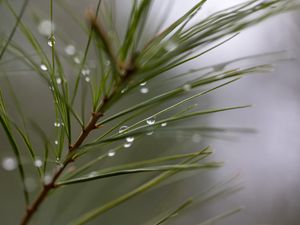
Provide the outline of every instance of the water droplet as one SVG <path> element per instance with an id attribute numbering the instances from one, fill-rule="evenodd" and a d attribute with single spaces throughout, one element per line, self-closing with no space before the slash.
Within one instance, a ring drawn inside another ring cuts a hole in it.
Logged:
<path id="1" fill-rule="evenodd" d="M 76 55 L 73 59 L 76 64 L 80 64 L 81 62 L 80 58 L 77 56 Z"/>
<path id="2" fill-rule="evenodd" d="M 121 126 L 119 129 L 119 133 L 121 134 L 122 133 L 128 129 L 128 126 Z"/>
<path id="3" fill-rule="evenodd" d="M 90 69 L 88 68 L 84 68 L 81 70 L 81 74 L 84 76 L 88 76 L 90 73 Z"/>
<path id="4" fill-rule="evenodd" d="M 57 157 L 55 161 L 56 165 L 56 169 L 55 167 L 56 171 L 57 171 L 63 167 L 64 165 L 62 161 L 58 158 Z"/>
<path id="5" fill-rule="evenodd" d="M 140 86 L 144 86 L 148 83 L 147 82 L 144 82 L 140 83 Z"/>
<path id="6" fill-rule="evenodd" d="M 85 81 L 88 82 L 90 82 L 90 77 L 85 77 Z"/>
<path id="7" fill-rule="evenodd" d="M 16 158 L 8 157 L 6 159 L 5 157 L 2 161 L 2 166 L 4 170 L 11 171 L 15 169 L 16 169 L 17 165 L 17 163 L 15 159 Z"/>
<path id="8" fill-rule="evenodd" d="M 219 74 L 221 75 L 217 75 L 216 78 L 217 79 L 222 79 L 226 77 L 226 75 L 224 74 Z"/>
<path id="9" fill-rule="evenodd" d="M 57 169 L 61 169 L 59 168 L 63 167 L 63 164 L 60 158 L 58 157 L 57 156 L 55 162 L 57 165 Z"/>
<path id="10" fill-rule="evenodd" d="M 176 140 L 179 142 L 181 142 L 185 140 L 184 133 L 182 130 L 178 130 L 177 132 L 176 130 Z"/>
<path id="11" fill-rule="evenodd" d="M 64 48 L 66 54 L 70 56 L 71 56 L 75 55 L 76 51 L 76 49 L 74 45 L 69 44 L 69 45 L 66 46 L 65 49 Z"/>
<path id="12" fill-rule="evenodd" d="M 58 140 L 55 140 L 54 143 L 56 145 L 60 144 L 59 143 Z"/>
<path id="13" fill-rule="evenodd" d="M 175 50 L 178 46 L 179 45 L 175 42 L 171 40 L 172 41 L 169 41 L 165 47 L 166 50 L 170 52 L 171 51 Z"/>
<path id="14" fill-rule="evenodd" d="M 109 152 L 108 150 L 108 156 L 111 157 L 115 156 L 116 152 L 114 150 L 110 150 Z"/>
<path id="15" fill-rule="evenodd" d="M 127 137 L 126 140 L 128 143 L 132 143 L 133 142 L 135 138 L 133 137 Z"/>
<path id="16" fill-rule="evenodd" d="M 202 139 L 202 137 L 198 134 L 193 134 L 192 139 L 193 142 L 196 143 L 200 143 Z"/>
<path id="17" fill-rule="evenodd" d="M 42 167 L 43 163 L 42 160 L 38 159 L 37 158 L 34 162 L 34 165 L 39 168 Z"/>
<path id="18" fill-rule="evenodd" d="M 163 122 L 165 123 L 161 123 L 161 127 L 166 127 L 167 126 L 167 122 Z"/>
<path id="19" fill-rule="evenodd" d="M 56 39 L 55 38 L 52 34 L 48 39 L 48 43 L 47 41 L 48 45 L 48 46 L 53 47 L 55 44 Z"/>
<path id="20" fill-rule="evenodd" d="M 49 20 L 43 20 L 39 23 L 38 27 L 38 31 L 41 35 L 46 36 L 50 36 L 52 32 L 53 32 L 55 27 L 54 23 L 53 23 Z"/>
<path id="21" fill-rule="evenodd" d="M 60 127 L 62 124 L 58 122 L 54 122 L 54 126 L 56 127 Z"/>
<path id="22" fill-rule="evenodd" d="M 52 176 L 50 174 L 46 174 L 43 179 L 44 180 L 44 184 L 46 185 L 50 184 L 52 180 Z"/>
<path id="23" fill-rule="evenodd" d="M 47 71 L 48 69 L 46 65 L 45 64 L 41 64 L 40 67 L 41 70 L 43 71 Z"/>
<path id="24" fill-rule="evenodd" d="M 224 70 L 227 65 L 226 63 L 220 63 L 222 64 L 215 65 L 213 68 L 214 71 L 220 71 Z"/>
<path id="25" fill-rule="evenodd" d="M 35 191 L 38 186 L 35 179 L 31 177 L 26 177 L 24 181 L 26 187 L 28 192 L 32 192 Z"/>
<path id="26" fill-rule="evenodd" d="M 49 89 L 52 91 L 54 91 L 54 87 L 53 86 L 49 86 Z"/>
<path id="27" fill-rule="evenodd" d="M 122 76 L 126 75 L 127 71 L 125 69 L 121 69 L 120 72 L 120 73 Z"/>
<path id="28" fill-rule="evenodd" d="M 93 171 L 89 173 L 90 174 L 87 176 L 91 178 L 96 176 L 97 174 L 97 172 L 95 171 Z"/>
<path id="29" fill-rule="evenodd" d="M 147 94 L 149 92 L 149 88 L 145 87 L 142 87 L 140 90 L 141 93 L 143 94 Z"/>
<path id="30" fill-rule="evenodd" d="M 148 118 L 146 122 L 147 122 L 148 125 L 152 125 L 155 124 L 156 119 L 153 115 L 153 117 Z"/>
<path id="31" fill-rule="evenodd" d="M 187 92 L 191 90 L 192 88 L 190 84 L 184 84 L 183 86 L 183 90 Z"/>
<path id="32" fill-rule="evenodd" d="M 154 131 L 151 131 L 145 134 L 148 136 L 150 136 L 154 134 Z"/>
<path id="33" fill-rule="evenodd" d="M 125 87 L 125 88 L 121 90 L 121 94 L 123 94 L 128 91 L 128 87 Z"/>
<path id="34" fill-rule="evenodd" d="M 129 142 L 125 143 L 124 146 L 123 144 L 124 148 L 130 148 L 132 144 L 133 143 L 127 143 Z"/>
<path id="35" fill-rule="evenodd" d="M 61 84 L 62 83 L 62 79 L 61 78 L 57 78 L 56 81 L 57 84 Z"/>
<path id="36" fill-rule="evenodd" d="M 57 164 L 55 169 L 57 170 L 55 171 L 58 171 L 64 166 L 62 162 L 58 164 Z"/>

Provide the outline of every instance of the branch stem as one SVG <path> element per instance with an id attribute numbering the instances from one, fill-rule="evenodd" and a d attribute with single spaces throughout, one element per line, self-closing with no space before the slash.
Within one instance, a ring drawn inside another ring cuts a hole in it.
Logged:
<path id="1" fill-rule="evenodd" d="M 73 158 L 69 157 L 72 152 L 78 149 L 87 137 L 89 133 L 98 128 L 97 127 L 96 124 L 99 119 L 103 114 L 101 113 L 100 112 L 106 105 L 109 99 L 105 100 L 107 101 L 103 101 L 103 103 L 99 109 L 99 112 L 97 112 L 93 113 L 87 125 L 82 131 L 74 145 L 69 146 L 69 152 L 67 158 L 66 156 L 67 159 L 60 168 L 54 175 L 51 181 L 43 186 L 43 189 L 39 194 L 36 199 L 32 204 L 32 205 L 27 208 L 26 212 L 21 221 L 20 225 L 27 225 L 30 220 L 35 213 L 46 198 L 48 194 L 50 191 L 55 189 L 56 187 L 55 183 L 60 176 L 68 165 L 73 162 Z M 111 98 L 113 95 L 112 93 Z"/>

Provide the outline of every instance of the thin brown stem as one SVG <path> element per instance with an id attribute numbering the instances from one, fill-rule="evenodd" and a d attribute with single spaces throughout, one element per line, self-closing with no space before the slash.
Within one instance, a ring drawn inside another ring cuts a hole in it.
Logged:
<path id="1" fill-rule="evenodd" d="M 79 148 L 82 144 L 89 134 L 91 132 L 97 128 L 96 124 L 99 119 L 102 115 L 100 112 L 105 106 L 109 99 L 106 100 L 102 102 L 104 103 L 100 107 L 98 112 L 92 113 L 92 115 L 87 126 L 84 128 L 74 144 L 69 147 L 69 153 L 67 157 L 67 159 L 63 164 L 63 165 L 54 175 L 50 183 L 43 186 L 43 189 L 32 204 L 32 205 L 27 208 L 26 212 L 21 221 L 20 225 L 27 225 L 30 220 L 39 207 L 46 198 L 49 192 L 54 189 L 56 188 L 55 182 L 63 172 L 66 167 L 72 162 L 73 162 L 72 158 L 68 157 L 71 153 Z M 112 93 L 111 98 L 113 95 Z"/>
<path id="2" fill-rule="evenodd" d="M 21 221 L 20 225 L 24 225 L 28 224 L 28 223 L 34 214 L 45 199 L 50 191 L 55 188 L 55 182 L 66 167 L 70 162 L 69 160 L 68 162 L 64 163 L 64 164 L 54 175 L 51 182 L 49 184 L 45 184 L 43 187 L 43 189 L 32 204 L 32 205 L 27 208 L 26 212 Z"/>

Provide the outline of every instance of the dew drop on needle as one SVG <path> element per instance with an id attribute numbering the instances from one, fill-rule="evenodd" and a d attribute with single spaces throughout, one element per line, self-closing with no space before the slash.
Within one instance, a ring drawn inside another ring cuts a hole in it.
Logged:
<path id="1" fill-rule="evenodd" d="M 52 34 L 48 39 L 48 43 L 47 41 L 48 45 L 48 46 L 53 47 L 55 44 L 56 40 L 54 36 Z"/>
<path id="2" fill-rule="evenodd" d="M 46 65 L 45 64 L 41 64 L 40 67 L 41 70 L 43 71 L 47 71 L 48 69 Z"/>
<path id="3" fill-rule="evenodd" d="M 110 150 L 109 152 L 108 150 L 108 156 L 111 157 L 115 156 L 116 152 L 114 150 Z"/>
<path id="4" fill-rule="evenodd" d="M 123 144 L 124 148 L 130 148 L 132 144 L 127 142 L 126 144 L 125 142 L 124 146 Z"/>
<path id="5" fill-rule="evenodd" d="M 3 159 L 2 162 L 2 167 L 4 170 L 11 171 L 15 169 L 16 169 L 17 165 L 17 162 L 15 158 L 11 157 L 7 157 Z"/>
<path id="6" fill-rule="evenodd" d="M 119 128 L 119 132 L 120 134 L 124 132 L 128 129 L 128 126 L 122 126 Z"/>
<path id="7" fill-rule="evenodd" d="M 43 164 L 42 160 L 38 159 L 37 158 L 34 162 L 35 167 L 39 168 L 43 166 Z"/>
<path id="8" fill-rule="evenodd" d="M 153 117 L 148 118 L 146 122 L 147 122 L 148 125 L 152 125 L 155 124 L 156 119 L 153 115 Z"/>
<path id="9" fill-rule="evenodd" d="M 70 56 L 71 56 L 75 55 L 76 51 L 76 49 L 74 45 L 69 44 L 69 45 L 66 46 L 65 49 L 64 48 L 66 54 Z"/>
<path id="10" fill-rule="evenodd" d="M 134 141 L 134 137 L 127 137 L 126 140 L 128 143 L 132 143 Z"/>

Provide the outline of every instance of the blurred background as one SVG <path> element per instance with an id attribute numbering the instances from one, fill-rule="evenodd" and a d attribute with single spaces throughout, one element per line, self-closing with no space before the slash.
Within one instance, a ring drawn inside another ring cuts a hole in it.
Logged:
<path id="1" fill-rule="evenodd" d="M 244 211 L 218 223 L 225 225 L 299 225 L 300 217 L 300 104 L 299 98 L 300 94 L 300 16 L 299 12 L 293 12 L 272 18 L 243 32 L 229 42 L 206 55 L 184 66 L 180 70 L 197 68 L 251 55 L 273 52 L 282 52 L 278 58 L 260 57 L 250 61 L 243 61 L 243 65 L 251 65 L 275 62 L 275 70 L 268 74 L 248 76 L 214 93 L 196 103 L 211 108 L 235 105 L 253 104 L 251 108 L 246 110 L 227 112 L 206 117 L 201 123 L 220 127 L 244 127 L 256 129 L 255 133 L 213 138 L 189 137 L 179 134 L 175 137 L 164 138 L 153 135 L 143 142 L 137 144 L 136 149 L 142 148 L 143 152 L 130 153 L 122 157 L 135 158 L 145 154 L 152 155 L 150 150 L 152 141 L 156 139 L 167 152 L 185 148 L 195 149 L 208 143 L 215 150 L 214 159 L 224 161 L 224 167 L 213 172 L 188 178 L 171 188 L 167 185 L 158 192 L 154 190 L 117 208 L 114 212 L 109 212 L 100 220 L 90 224 L 125 224 L 138 225 L 159 211 L 165 205 L 175 203 L 195 192 L 234 174 L 239 174 L 239 179 L 245 188 L 241 191 L 200 208 L 195 206 L 176 219 L 172 220 L 170 224 L 179 225 L 200 223 L 202 219 L 238 206 L 244 206 Z M 97 181 L 93 187 L 78 186 L 71 192 L 61 191 L 56 198 L 50 199 L 37 219 L 35 224 L 51 225 L 64 224 L 73 216 L 74 208 L 73 204 L 77 204 L 76 213 L 83 212 L 87 204 L 96 205 L 122 192 L 122 188 L 133 185 L 137 182 L 127 177 L 101 183 Z M 46 112 L 51 112 L 51 104 L 39 99 L 46 99 L 48 95 L 35 77 L 22 76 L 23 72 L 20 76 L 9 74 L 21 98 L 25 111 L 30 115 L 35 115 L 36 119 L 46 126 L 53 123 L 53 115 Z M 0 224 L 17 224 L 23 209 L 18 199 L 22 198 L 17 185 L 17 172 L 0 169 Z M 161 17 L 167 24 L 173 21 L 193 6 L 198 0 L 166 0 L 164 4 L 172 7 L 168 16 L 160 13 L 162 0 L 157 0 L 153 10 L 151 23 L 156 24 Z M 65 16 L 61 9 L 56 9 L 55 15 L 57 29 L 65 31 L 75 43 L 84 46 L 86 37 L 76 29 L 73 21 Z M 49 18 L 48 1 L 32 1 L 24 20 L 36 29 L 31 12 L 36 12 L 45 18 Z M 219 10 L 241 2 L 237 0 L 210 0 L 200 13 L 198 19 Z M 8 33 L 14 22 L 4 6 L 0 4 L 0 28 L 1 36 Z M 121 21 L 129 15 L 129 1 L 118 0 L 117 4 L 118 20 Z M 95 1 L 72 2 L 72 6 L 79 16 L 84 18 L 84 10 L 89 4 L 93 9 Z M 2 131 L 0 131 L 0 158 L 4 159 L 11 154 Z M 115 193 L 103 196 L 102 190 L 115 190 Z M 23 41 L 21 35 L 17 33 L 14 40 Z M 20 7 L 20 1 L 12 1 L 16 8 Z M 91 195 L 90 192 L 98 190 L 98 194 Z M 131 98 L 122 104 L 130 104 Z M 0 85 L 2 89 L 4 85 L 1 79 Z M 123 24 L 119 21 L 119 30 Z M 98 202 L 91 202 L 96 198 Z M 151 92 L 151 82 L 149 86 Z"/>

